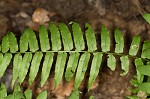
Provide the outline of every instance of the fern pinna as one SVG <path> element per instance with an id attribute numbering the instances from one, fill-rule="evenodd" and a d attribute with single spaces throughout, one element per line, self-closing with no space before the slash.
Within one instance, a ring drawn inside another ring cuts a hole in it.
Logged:
<path id="1" fill-rule="evenodd" d="M 24 80 L 29 70 L 29 84 L 31 85 L 37 75 L 42 59 L 44 60 L 42 65 L 41 80 L 40 84 L 43 86 L 47 80 L 49 76 L 52 65 L 54 61 L 54 55 L 57 55 L 55 66 L 55 73 L 54 77 L 55 87 L 57 87 L 60 83 L 64 74 L 66 81 L 70 81 L 75 75 L 75 79 L 74 90 L 69 99 L 75 99 L 79 98 L 79 93 L 78 89 L 83 79 L 84 79 L 85 73 L 88 67 L 88 64 L 91 64 L 90 69 L 90 74 L 88 82 L 88 89 L 89 91 L 99 72 L 100 67 L 102 62 L 102 58 L 104 54 L 108 56 L 107 63 L 108 67 L 112 70 L 115 70 L 116 64 L 116 60 L 115 56 L 119 56 L 121 63 L 121 67 L 124 71 L 121 76 L 127 75 L 129 68 L 129 58 L 135 59 L 134 63 L 135 63 L 137 73 L 136 78 L 132 80 L 132 84 L 136 87 L 136 94 L 140 91 L 150 94 L 150 85 L 149 81 L 150 71 L 150 53 L 149 55 L 150 49 L 150 41 L 144 41 L 142 49 L 141 57 L 136 56 L 139 50 L 140 42 L 140 36 L 134 36 L 130 47 L 128 55 L 123 54 L 124 44 L 124 39 L 122 33 L 119 29 L 116 29 L 114 33 L 115 43 L 115 48 L 114 52 L 110 52 L 110 35 L 108 29 L 104 26 L 102 26 L 101 33 L 101 52 L 97 47 L 97 41 L 95 37 L 94 31 L 90 25 L 88 24 L 85 25 L 86 29 L 85 34 L 83 34 L 79 25 L 75 22 L 71 22 L 72 32 L 70 32 L 66 24 L 62 23 L 58 23 L 58 27 L 51 22 L 49 26 L 50 33 L 43 25 L 39 29 L 39 41 L 34 32 L 30 29 L 26 29 L 19 39 L 19 42 L 17 42 L 17 38 L 15 36 L 12 32 L 8 33 L 4 38 L 3 36 L 2 42 L 0 48 L 1 53 L 0 54 L 0 78 L 2 77 L 11 61 L 13 59 L 13 75 L 12 86 L 14 86 L 16 79 L 20 85 Z M 18 86 L 15 89 L 13 94 L 7 96 L 5 85 L 1 83 L 0 92 L 0 99 L 6 98 L 11 99 L 13 98 L 18 99 L 22 98 L 31 99 L 32 95 L 32 91 L 28 89 L 22 94 L 18 84 Z M 47 91 L 43 91 L 45 92 L 40 93 L 37 99 L 46 99 L 47 95 Z M 150 14 L 145 14 L 144 18 L 150 23 Z M 144 75 L 148 76 L 148 80 L 145 82 L 143 82 L 144 78 Z M 138 96 L 128 96 L 128 98 L 138 98 Z M 92 59 L 92 63 L 89 63 L 90 59 Z M 87 39 L 85 41 L 83 36 Z M 144 64 L 143 62 L 144 59 Z"/>

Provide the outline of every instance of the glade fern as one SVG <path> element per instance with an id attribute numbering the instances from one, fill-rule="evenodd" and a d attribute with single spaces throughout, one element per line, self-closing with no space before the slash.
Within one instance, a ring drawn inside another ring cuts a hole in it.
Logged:
<path id="1" fill-rule="evenodd" d="M 0 99 L 19 99 L 23 98 L 30 99 L 32 98 L 32 91 L 28 89 L 23 93 L 22 92 L 19 85 L 22 83 L 27 75 L 28 70 L 29 72 L 29 84 L 31 85 L 38 73 L 41 61 L 44 59 L 42 66 L 41 77 L 41 81 L 40 83 L 42 87 L 47 80 L 49 76 L 52 65 L 54 61 L 54 55 L 57 55 L 55 66 L 55 73 L 54 77 L 55 87 L 59 85 L 64 74 L 66 81 L 70 81 L 75 75 L 75 79 L 74 90 L 69 98 L 72 99 L 79 99 L 79 93 L 78 89 L 81 83 L 84 78 L 86 70 L 87 70 L 90 58 L 92 61 L 90 68 L 90 71 L 88 83 L 88 91 L 89 91 L 99 72 L 101 65 L 102 61 L 102 57 L 105 53 L 108 57 L 107 62 L 108 67 L 112 70 L 115 70 L 116 64 L 116 60 L 115 56 L 119 56 L 121 63 L 121 67 L 124 71 L 121 76 L 127 75 L 129 68 L 129 58 L 135 59 L 134 63 L 135 63 L 137 73 L 135 78 L 130 82 L 137 88 L 132 90 L 135 93 L 139 93 L 137 92 L 142 91 L 149 95 L 150 93 L 150 85 L 149 81 L 150 71 L 150 41 L 144 41 L 141 57 L 136 56 L 139 49 L 140 43 L 140 36 L 134 36 L 130 47 L 128 55 L 123 54 L 124 44 L 124 39 L 121 31 L 118 29 L 115 30 L 114 35 L 115 41 L 116 43 L 114 52 L 110 52 L 110 35 L 108 29 L 104 26 L 102 26 L 101 33 L 101 52 L 97 47 L 97 41 L 94 34 L 94 31 L 90 25 L 86 23 L 85 27 L 88 28 L 83 35 L 80 27 L 78 23 L 72 22 L 70 23 L 72 27 L 72 32 L 71 34 L 66 24 L 62 23 L 58 23 L 58 27 L 51 22 L 49 26 L 50 34 L 44 26 L 39 27 L 39 42 L 34 32 L 30 29 L 26 29 L 20 38 L 20 42 L 17 42 L 17 38 L 15 36 L 12 32 L 8 33 L 4 38 L 3 36 L 2 42 L 0 48 L 0 78 L 2 77 L 11 61 L 13 61 L 13 73 L 12 88 L 16 80 L 18 80 L 18 84 L 15 88 L 13 94 L 7 95 L 6 86 L 2 83 L 0 87 Z M 43 91 L 38 95 L 37 99 L 47 99 L 47 91 Z M 145 14 L 144 17 L 146 21 L 150 23 L 150 14 Z M 134 99 L 139 98 L 136 94 L 135 96 L 128 96 L 128 98 Z M 148 78 L 144 83 L 143 81 L 145 78 L 145 74 Z M 82 36 L 85 35 L 86 41 Z M 90 99 L 94 98 L 92 96 Z"/>

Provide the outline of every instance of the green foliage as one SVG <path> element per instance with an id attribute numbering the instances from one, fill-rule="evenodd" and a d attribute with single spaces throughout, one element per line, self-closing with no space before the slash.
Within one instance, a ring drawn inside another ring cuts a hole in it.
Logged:
<path id="1" fill-rule="evenodd" d="M 0 87 L 0 99 L 2 99 L 7 96 L 7 93 L 6 86 L 2 83 Z"/>
<path id="2" fill-rule="evenodd" d="M 123 51 L 124 45 L 124 41 L 122 32 L 118 29 L 116 29 L 115 32 L 114 36 L 115 34 L 115 40 L 116 44 L 115 51 L 117 53 L 122 53 Z"/>
<path id="3" fill-rule="evenodd" d="M 61 52 L 59 52 L 58 55 L 55 67 L 55 74 L 54 79 L 55 83 L 55 87 L 57 87 L 62 80 L 64 70 L 66 61 L 67 53 Z"/>
<path id="4" fill-rule="evenodd" d="M 110 49 L 110 35 L 109 37 L 110 34 L 107 28 L 107 26 L 106 28 L 103 24 L 102 26 L 101 35 L 101 47 L 103 52 L 108 52 Z"/>
<path id="5" fill-rule="evenodd" d="M 47 91 L 44 91 L 40 93 L 36 99 L 47 99 Z"/>
<path id="6" fill-rule="evenodd" d="M 90 75 L 88 85 L 88 89 L 89 91 L 96 78 L 99 72 L 100 66 L 102 65 L 100 65 L 102 62 L 102 53 L 94 53 L 94 55 L 91 67 L 90 71 Z"/>
<path id="7" fill-rule="evenodd" d="M 5 52 L 4 57 L 2 53 L 0 53 L 0 79 L 2 77 L 4 73 L 10 62 L 12 58 L 12 54 L 10 53 L 6 53 Z"/>
<path id="8" fill-rule="evenodd" d="M 79 99 L 79 91 L 78 90 L 74 90 L 69 98 L 70 99 Z"/>
<path id="9" fill-rule="evenodd" d="M 45 52 L 50 49 L 50 45 L 48 36 L 48 32 L 46 28 L 47 27 L 41 26 L 39 28 L 39 33 L 40 43 L 41 47 L 40 45 L 41 49 L 41 51 Z"/>
<path id="10" fill-rule="evenodd" d="M 150 41 L 146 40 L 146 42 L 145 40 L 142 48 L 141 58 L 139 58 L 135 59 L 134 64 L 135 62 L 136 70 L 136 74 L 135 78 L 131 81 L 131 84 L 137 88 L 133 89 L 132 88 L 132 92 L 137 94 L 138 93 L 141 91 L 147 95 L 145 96 L 149 96 L 150 94 L 150 85 L 149 80 L 150 82 L 149 78 L 150 80 L 150 67 L 149 69 L 150 65 L 150 59 L 149 61 L 150 57 L 149 53 L 150 51 Z M 131 45 L 133 47 L 130 47 L 130 55 L 136 55 L 138 50 L 137 49 L 139 46 L 140 41 L 139 37 L 138 37 L 134 38 L 134 39 Z M 150 25 L 150 14 L 144 14 L 143 17 Z M 141 99 L 140 97 L 136 96 L 131 96 L 127 98 L 131 99 Z"/>
<path id="11" fill-rule="evenodd" d="M 25 98 L 28 99 L 32 99 L 32 91 L 28 89 L 24 92 L 24 94 Z"/>
<path id="12" fill-rule="evenodd" d="M 144 14 L 143 16 L 146 21 L 150 24 L 150 14 L 146 13 L 148 14 Z"/>
<path id="13" fill-rule="evenodd" d="M 86 26 L 84 26 L 88 29 L 85 31 L 86 39 L 87 43 L 88 51 L 93 51 L 97 50 L 96 41 L 95 34 L 94 36 L 94 31 L 90 25 L 86 23 Z"/>
<path id="14" fill-rule="evenodd" d="M 66 80 L 69 81 L 73 78 L 74 75 L 78 64 L 79 54 L 80 53 L 70 53 L 70 56 L 68 61 L 66 70 L 65 75 Z"/>
<path id="15" fill-rule="evenodd" d="M 107 64 L 110 69 L 114 71 L 116 66 L 116 61 L 114 60 L 116 60 L 114 56 L 111 54 L 109 54 L 108 57 Z"/>
<path id="16" fill-rule="evenodd" d="M 124 38 L 122 32 L 117 28 L 114 33 L 115 47 L 115 51 L 110 53 L 110 37 L 109 30 L 104 26 L 102 26 L 101 33 L 101 46 L 102 52 L 97 47 L 97 41 L 95 37 L 94 31 L 90 25 L 86 23 L 85 28 L 86 28 L 85 33 L 83 33 L 78 23 L 72 22 L 70 24 L 72 27 L 71 32 L 67 25 L 63 23 L 59 23 L 57 27 L 52 21 L 49 26 L 49 32 L 44 26 L 40 26 L 39 31 L 39 43 L 34 31 L 30 29 L 26 29 L 18 41 L 15 36 L 12 32 L 8 33 L 2 40 L 2 44 L 0 46 L 0 79 L 4 74 L 12 59 L 13 63 L 13 73 L 12 88 L 17 79 L 20 86 L 29 73 L 29 84 L 31 85 L 37 75 L 39 71 L 40 66 L 42 66 L 41 77 L 41 81 L 40 83 L 42 87 L 47 80 L 49 76 L 53 63 L 55 67 L 55 72 L 54 76 L 55 88 L 59 85 L 64 76 L 68 82 L 73 79 L 75 79 L 74 90 L 71 95 L 69 99 L 79 99 L 79 91 L 78 89 L 84 78 L 89 66 L 90 70 L 88 85 L 88 92 L 98 75 L 100 69 L 104 54 L 108 56 L 107 63 L 108 67 L 112 70 L 115 70 L 116 66 L 116 56 L 120 56 L 121 67 L 124 72 L 119 75 L 124 76 L 128 73 L 129 69 L 129 58 L 133 58 L 136 68 L 137 75 L 135 77 L 131 82 L 137 88 L 135 92 L 142 90 L 146 93 L 150 93 L 150 83 L 148 82 L 143 83 L 144 75 L 148 76 L 148 81 L 150 81 L 150 53 L 149 55 L 150 49 L 150 41 L 144 41 L 142 48 L 142 52 L 141 57 L 136 56 L 139 50 L 140 42 L 140 36 L 134 36 L 129 50 L 128 56 L 123 53 L 124 47 Z M 23 93 L 17 85 L 14 90 L 13 94 L 7 96 L 6 88 L 4 84 L 1 84 L 0 89 L 0 97 L 7 99 L 18 99 L 23 98 L 32 99 L 32 91 L 28 89 Z M 47 99 L 47 91 L 43 91 L 38 95 L 37 99 Z M 145 20 L 149 21 L 149 15 L 144 15 Z M 89 99 L 93 99 L 92 95 Z M 148 64 L 145 65 L 143 61 Z M 132 96 L 131 96 L 128 97 L 132 98 Z M 53 58 L 56 57 L 56 59 Z M 134 97 L 139 97 L 133 96 Z"/>
<path id="17" fill-rule="evenodd" d="M 54 53 L 47 52 L 45 56 L 45 57 L 42 68 L 41 81 L 41 86 L 43 86 L 48 78 L 49 76 L 49 75 L 52 65 Z"/>
<path id="18" fill-rule="evenodd" d="M 129 61 L 128 56 L 123 56 L 120 58 L 121 62 L 121 66 L 122 70 L 123 70 L 125 71 L 121 74 L 119 75 L 124 76 L 128 73 L 129 69 Z"/>
<path id="19" fill-rule="evenodd" d="M 76 22 L 71 22 L 72 24 L 72 30 L 73 36 L 75 47 L 76 50 L 79 51 L 86 49 L 85 48 L 85 42 L 84 41 L 82 32 L 80 27 L 79 24 L 75 23 Z"/>
<path id="20" fill-rule="evenodd" d="M 32 60 L 30 69 L 29 78 L 29 84 L 31 85 L 35 78 L 38 72 L 40 64 L 43 54 L 40 52 L 36 52 L 33 57 Z"/>
<path id="21" fill-rule="evenodd" d="M 150 94 L 150 82 L 146 82 L 144 83 L 140 83 L 138 86 L 138 88 L 142 91 L 147 92 L 145 93 Z"/>
<path id="22" fill-rule="evenodd" d="M 59 26 L 60 31 L 62 39 L 64 50 L 69 51 L 67 50 L 72 50 L 73 48 L 73 43 L 71 35 L 69 30 L 66 24 L 62 23 L 60 23 Z"/>
<path id="23" fill-rule="evenodd" d="M 139 49 L 140 41 L 140 36 L 134 36 L 130 47 L 129 54 L 130 55 L 134 55 L 132 56 L 136 55 Z"/>

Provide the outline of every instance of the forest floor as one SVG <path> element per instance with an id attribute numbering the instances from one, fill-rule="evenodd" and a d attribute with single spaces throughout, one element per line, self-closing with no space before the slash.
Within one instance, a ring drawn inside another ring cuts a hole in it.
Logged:
<path id="1" fill-rule="evenodd" d="M 86 22 L 90 23 L 95 31 L 96 38 L 99 38 L 102 24 L 108 27 L 113 36 L 114 28 L 120 28 L 123 33 L 124 38 L 125 36 L 125 47 L 124 54 L 129 52 L 125 49 L 129 49 L 129 44 L 133 35 L 141 35 L 142 40 L 150 39 L 150 25 L 148 25 L 142 17 L 142 14 L 146 13 L 150 13 L 150 0 L 0 0 L 0 42 L 3 36 L 10 31 L 14 32 L 18 38 L 20 36 L 25 28 L 31 28 L 35 31 L 39 31 L 38 30 L 39 25 L 43 24 L 48 27 L 49 21 L 53 21 L 54 23 L 63 22 L 67 24 L 72 21 L 78 22 L 83 28 Z M 95 99 L 124 99 L 126 95 L 130 95 L 132 94 L 129 89 L 131 89 L 130 81 L 135 74 L 135 67 L 133 63 L 130 63 L 130 69 L 128 74 L 123 77 L 119 74 L 123 72 L 120 66 L 120 62 L 118 59 L 117 63 L 117 67 L 115 71 L 111 71 L 106 64 L 103 64 L 102 68 L 91 90 L 87 94 L 87 90 L 85 86 L 86 82 L 86 77 L 85 79 L 80 87 L 82 94 L 80 99 L 87 99 L 89 95 L 95 96 Z M 53 85 L 53 74 L 52 74 L 44 87 L 39 87 L 39 79 L 37 78 L 33 85 L 30 87 L 33 91 L 35 97 L 38 93 L 43 90 L 49 90 L 49 98 L 60 99 L 65 99 L 66 95 L 70 95 L 70 91 L 73 85 L 71 83 L 65 86 L 63 82 L 57 89 L 52 89 Z M 12 71 L 11 67 L 7 69 L 6 76 L 4 81 L 7 85 L 11 80 L 11 75 Z M 24 90 L 28 87 L 28 83 L 24 82 L 22 85 Z M 11 87 L 10 90 L 11 93 Z"/>

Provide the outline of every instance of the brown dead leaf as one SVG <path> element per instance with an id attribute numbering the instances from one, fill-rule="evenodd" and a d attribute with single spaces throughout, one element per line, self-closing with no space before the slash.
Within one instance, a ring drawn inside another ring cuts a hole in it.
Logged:
<path id="1" fill-rule="evenodd" d="M 46 23 L 46 22 L 50 21 L 49 14 L 50 16 L 50 12 L 42 8 L 37 8 L 34 12 L 32 16 L 32 21 L 36 23 L 41 25 L 42 24 Z"/>
<path id="2" fill-rule="evenodd" d="M 53 92 L 58 99 L 62 99 L 68 96 L 70 96 L 70 95 L 72 92 L 74 88 L 74 80 L 71 80 L 71 81 L 67 83 L 68 82 L 63 82 L 62 80 L 61 84 L 57 87 L 55 88 L 57 89 L 53 90 L 52 94 Z"/>

